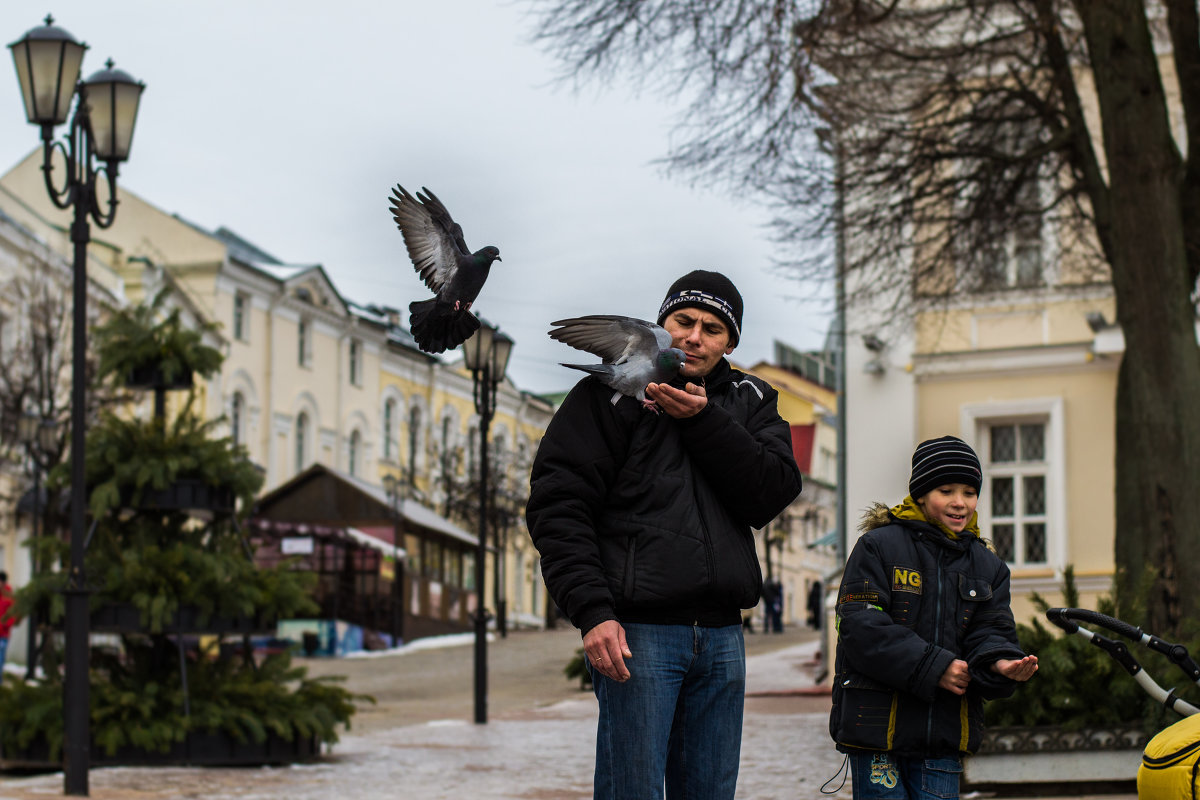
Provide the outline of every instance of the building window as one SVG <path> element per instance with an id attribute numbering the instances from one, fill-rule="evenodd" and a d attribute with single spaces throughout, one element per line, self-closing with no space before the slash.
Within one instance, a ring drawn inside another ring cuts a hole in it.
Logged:
<path id="1" fill-rule="evenodd" d="M 298 364 L 301 366 L 310 366 L 311 362 L 311 334 L 309 321 L 305 319 L 301 319 L 298 324 Z"/>
<path id="2" fill-rule="evenodd" d="M 476 563 L 475 554 L 473 551 L 463 552 L 463 584 L 462 588 L 466 591 L 474 591 L 476 587 Z"/>
<path id="3" fill-rule="evenodd" d="M 477 423 L 473 423 L 468 427 L 467 442 L 466 467 L 466 473 L 468 476 L 477 475 L 479 471 L 478 460 L 478 447 L 479 433 Z"/>
<path id="4" fill-rule="evenodd" d="M 425 574 L 429 579 L 440 583 L 444 581 L 444 556 L 442 543 L 435 541 L 423 540 L 423 562 Z"/>
<path id="5" fill-rule="evenodd" d="M 306 464 L 306 455 L 309 421 L 307 413 L 301 412 L 297 418 L 295 429 L 295 437 L 294 470 L 297 474 L 302 471 Z"/>
<path id="6" fill-rule="evenodd" d="M 516 581 L 515 591 L 513 593 L 513 606 L 512 611 L 519 614 L 525 611 L 524 604 L 526 585 L 527 587 L 527 564 L 525 552 L 517 552 L 515 555 L 515 561 L 514 570 Z"/>
<path id="7" fill-rule="evenodd" d="M 362 342 L 353 338 L 349 343 L 349 375 L 350 383 L 355 386 L 361 385 L 362 375 Z"/>
<path id="8" fill-rule="evenodd" d="M 234 445 L 239 445 L 243 443 L 242 438 L 244 421 L 245 405 L 243 393 L 239 392 L 235 392 L 232 399 L 230 416 L 231 436 Z"/>
<path id="9" fill-rule="evenodd" d="M 396 401 L 388 399 L 385 403 L 383 410 L 383 418 L 382 422 L 383 436 L 382 448 L 384 460 L 389 462 L 395 459 L 394 425 L 395 421 Z"/>
<path id="10" fill-rule="evenodd" d="M 233 331 L 235 339 L 242 341 L 249 341 L 249 321 L 250 299 L 248 294 L 239 291 L 235 293 L 233 312 Z"/>
<path id="11" fill-rule="evenodd" d="M 358 476 L 358 470 L 357 466 L 361 450 L 361 435 L 359 431 L 355 430 L 351 435 L 349 440 L 348 459 L 348 471 L 351 476 Z"/>
<path id="12" fill-rule="evenodd" d="M 985 290 L 1038 287 L 1045 283 L 1043 264 L 1043 223 L 1044 211 L 1039 197 L 1040 183 L 1036 176 L 1031 176 L 1020 185 L 1015 194 L 1012 213 L 1014 218 L 1008 223 L 1007 230 L 997 236 L 992 245 L 981 252 L 979 287 Z"/>
<path id="13" fill-rule="evenodd" d="M 420 428 L 421 424 L 421 412 L 419 407 L 415 406 L 410 410 L 408 438 L 408 477 L 409 485 L 416 486 L 416 474 Z"/>
<path id="14" fill-rule="evenodd" d="M 1045 421 L 1023 421 L 1003 424 L 992 424 L 987 427 L 988 441 L 987 449 L 990 484 L 989 502 L 992 540 L 998 554 L 1008 562 L 1016 566 L 1045 564 L 1048 560 L 1048 544 L 1046 426 Z"/>
<path id="15" fill-rule="evenodd" d="M 453 587 L 462 587 L 462 562 L 463 564 L 462 552 L 456 548 L 449 548 L 446 552 L 446 562 L 445 567 L 446 579 L 446 583 Z"/>
<path id="16" fill-rule="evenodd" d="M 984 536 L 990 538 L 996 550 L 1015 570 L 1022 567 L 1063 569 L 1068 562 L 1069 512 L 1066 498 L 1064 401 L 1061 397 L 1019 399 L 964 405 L 959 413 L 962 430 L 984 463 L 985 481 L 978 508 L 980 529 Z"/>

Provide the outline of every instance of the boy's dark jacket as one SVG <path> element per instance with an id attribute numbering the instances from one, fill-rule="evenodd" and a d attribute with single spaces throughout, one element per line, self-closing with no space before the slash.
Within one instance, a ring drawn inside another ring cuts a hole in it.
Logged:
<path id="1" fill-rule="evenodd" d="M 870 750 L 929 757 L 975 752 L 982 736 L 984 700 L 1011 696 L 1016 683 L 989 669 L 1000 658 L 1022 659 L 1010 606 L 1010 577 L 1007 565 L 976 536 L 965 535 L 953 540 L 928 522 L 896 518 L 881 504 L 870 514 L 845 570 L 837 601 L 838 635 L 830 731 L 840 751 Z M 937 686 L 941 675 L 956 657 L 969 663 L 970 680 L 966 694 L 960 696 Z"/>
<path id="2" fill-rule="evenodd" d="M 532 472 L 527 518 L 531 536 L 541 555 L 544 580 L 559 607 L 583 633 L 604 621 L 715 625 L 741 624 L 740 610 L 757 604 L 762 581 L 751 528 L 766 525 L 800 493 L 801 478 L 792 453 L 789 426 L 778 416 L 776 391 L 763 381 L 730 368 L 724 358 L 704 380 L 708 404 L 697 416 L 679 420 L 644 410 L 637 401 L 624 397 L 612 404 L 613 390 L 591 377 L 580 380 L 558 409 L 538 450 Z"/>

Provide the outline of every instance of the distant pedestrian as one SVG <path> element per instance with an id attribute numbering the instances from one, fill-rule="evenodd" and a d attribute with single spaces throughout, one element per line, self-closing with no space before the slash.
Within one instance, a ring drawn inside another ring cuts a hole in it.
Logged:
<path id="1" fill-rule="evenodd" d="M 764 632 L 782 633 L 783 629 L 782 615 L 783 607 L 783 586 L 777 579 L 771 579 L 764 582 L 763 589 L 764 623 Z"/>
<path id="2" fill-rule="evenodd" d="M 650 413 L 636 400 L 621 395 L 614 404 L 612 390 L 590 375 L 575 386 L 556 413 L 538 449 L 532 473 L 527 518 L 549 591 L 580 631 L 599 706 L 594 788 L 596 800 L 654 800 L 665 797 L 693 800 L 732 800 L 736 789 L 745 703 L 745 663 L 742 609 L 756 605 L 763 584 L 752 531 L 774 519 L 801 491 L 801 476 L 793 457 L 788 424 L 778 415 L 776 391 L 761 380 L 733 369 L 725 358 L 739 341 L 743 300 L 731 281 L 720 273 L 697 270 L 671 285 L 657 318 L 687 357 L 675 382 L 647 384 L 646 393 L 662 413 Z"/>
<path id="3" fill-rule="evenodd" d="M 820 630 L 822 626 L 822 618 L 824 613 L 823 600 L 824 587 L 821 580 L 815 580 L 811 585 L 807 600 L 808 625 L 815 630 Z"/>
<path id="4" fill-rule="evenodd" d="M 849 755 L 854 799 L 920 800 L 958 797 L 962 755 L 972 753 L 981 742 L 984 700 L 1008 697 L 1038 670 L 1037 657 L 1025 655 L 1018 644 L 1010 604 L 1010 569 L 980 537 L 975 510 L 982 481 L 981 463 L 972 448 L 960 439 L 948 436 L 922 442 L 913 455 L 908 497 L 892 509 L 877 503 L 859 526 L 863 532 L 847 562 L 837 600 L 838 631 L 830 729 L 839 750 Z"/>
<path id="5" fill-rule="evenodd" d="M 0 570 L 0 681 L 2 678 L 11 629 L 19 621 L 13 612 L 14 601 L 12 588 L 8 583 L 8 576 L 6 572 Z"/>

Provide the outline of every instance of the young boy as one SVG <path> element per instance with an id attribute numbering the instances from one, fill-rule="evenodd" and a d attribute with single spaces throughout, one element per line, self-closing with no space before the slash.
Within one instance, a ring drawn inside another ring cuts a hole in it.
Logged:
<path id="1" fill-rule="evenodd" d="M 1036 656 L 1026 656 L 1018 645 L 1011 611 L 1008 567 L 980 537 L 975 510 L 982 481 L 981 466 L 976 454 L 963 440 L 948 436 L 923 442 L 913 454 L 908 498 L 891 510 L 878 503 L 859 525 L 863 532 L 848 560 L 837 600 L 838 636 L 830 730 L 839 750 L 849 755 L 854 799 L 957 798 L 962 756 L 978 748 L 983 728 L 983 701 L 1012 695 L 1017 682 L 1029 680 L 1038 668 Z"/>

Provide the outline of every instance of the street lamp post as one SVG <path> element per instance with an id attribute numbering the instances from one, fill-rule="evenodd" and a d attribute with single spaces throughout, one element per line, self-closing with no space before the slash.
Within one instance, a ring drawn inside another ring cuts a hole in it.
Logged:
<path id="1" fill-rule="evenodd" d="M 32 542 L 30 550 L 30 570 L 31 578 L 38 573 L 38 551 L 41 519 L 44 513 L 42 498 L 41 473 L 47 465 L 45 461 L 58 445 L 59 426 L 55 420 L 26 411 L 18 421 L 17 440 L 26 447 L 27 455 L 32 465 L 33 481 Z M 36 608 L 28 616 L 26 681 L 34 680 L 38 658 L 37 635 L 39 623 Z"/>
<path id="2" fill-rule="evenodd" d="M 22 39 L 10 45 L 29 123 L 40 126 L 43 145 L 43 172 L 47 190 L 56 207 L 75 210 L 70 234 L 73 245 L 73 340 L 71 405 L 70 563 L 66 590 L 64 706 L 64 794 L 88 795 L 89 722 L 88 603 L 84 569 L 86 492 L 84 462 L 85 434 L 87 249 L 90 238 L 89 218 L 103 229 L 114 223 L 117 205 L 116 188 L 119 165 L 128 158 L 140 97 L 145 86 L 111 64 L 83 81 L 78 80 L 86 46 L 46 17 L 45 25 L 28 31 Z M 66 122 L 73 98 L 77 96 L 64 144 L 53 140 L 55 127 Z M 65 162 L 65 176 L 60 185 L 55 182 L 53 158 L 57 150 Z M 103 209 L 99 189 L 101 173 L 108 188 Z"/>
<path id="3" fill-rule="evenodd" d="M 482 724 L 487 723 L 487 650 L 486 639 L 488 615 L 485 606 L 485 593 L 484 589 L 487 542 L 488 430 L 494 413 L 498 386 L 503 380 L 514 341 L 485 322 L 463 345 L 465 366 L 472 372 L 474 405 L 479 416 L 480 449 L 479 454 L 480 483 L 479 488 L 479 520 L 475 572 L 476 593 L 475 634 L 475 723 Z"/>
<path id="4" fill-rule="evenodd" d="M 383 485 L 391 507 L 393 522 L 393 575 L 391 621 L 392 647 L 399 646 L 403 639 L 403 584 L 404 576 L 399 553 L 399 544 L 403 531 L 403 524 L 400 501 L 406 483 L 397 479 L 394 474 L 388 473 L 383 478 Z"/>

